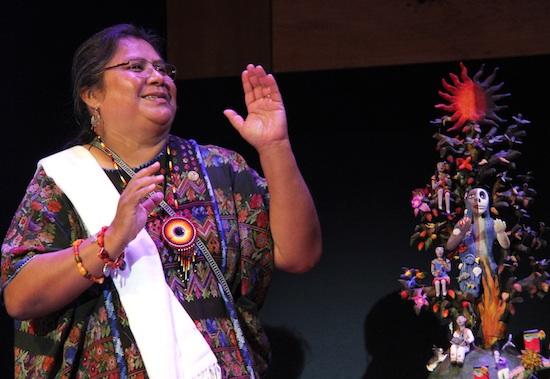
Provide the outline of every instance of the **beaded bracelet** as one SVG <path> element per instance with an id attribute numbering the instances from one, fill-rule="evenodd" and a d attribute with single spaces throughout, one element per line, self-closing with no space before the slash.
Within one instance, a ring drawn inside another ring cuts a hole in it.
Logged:
<path id="1" fill-rule="evenodd" d="M 89 273 L 89 272 L 84 266 L 81 258 L 79 254 L 79 248 L 84 239 L 77 239 L 72 243 L 74 257 L 77 267 L 79 273 L 85 278 L 94 282 L 94 283 L 101 284 L 104 282 L 104 276 L 99 277 L 95 277 Z"/>
<path id="2" fill-rule="evenodd" d="M 125 255 L 124 250 L 121 255 L 114 260 L 111 259 L 109 254 L 105 248 L 104 243 L 104 234 L 108 228 L 107 226 L 103 226 L 96 236 L 96 241 L 99 247 L 97 255 L 104 263 L 103 272 L 105 276 L 109 276 L 112 270 L 124 269 L 125 263 L 124 259 Z"/>

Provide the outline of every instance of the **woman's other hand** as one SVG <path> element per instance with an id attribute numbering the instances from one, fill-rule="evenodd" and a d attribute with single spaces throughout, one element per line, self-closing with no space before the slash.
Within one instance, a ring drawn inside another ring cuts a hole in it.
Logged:
<path id="1" fill-rule="evenodd" d="M 117 255 L 121 254 L 127 244 L 131 242 L 145 225 L 148 216 L 163 199 L 163 194 L 155 191 L 156 186 L 164 181 L 164 175 L 153 175 L 159 171 L 160 165 L 159 161 L 138 171 L 134 177 L 130 180 L 121 195 L 119 200 L 115 217 L 112 222 L 106 233 L 105 239 L 106 249 L 113 255 Z"/>

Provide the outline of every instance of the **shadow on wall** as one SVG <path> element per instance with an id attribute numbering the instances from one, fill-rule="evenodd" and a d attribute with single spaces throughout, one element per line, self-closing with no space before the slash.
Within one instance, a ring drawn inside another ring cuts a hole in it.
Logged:
<path id="1" fill-rule="evenodd" d="M 300 378 L 304 368 L 306 351 L 309 351 L 309 346 L 305 340 L 296 332 L 284 327 L 274 327 L 266 325 L 264 328 L 268 336 L 271 345 L 272 355 L 272 360 L 267 374 L 265 379 L 296 379 Z"/>
<path id="2" fill-rule="evenodd" d="M 410 302 L 403 300 L 397 291 L 389 294 L 378 301 L 366 316 L 364 326 L 365 347 L 370 360 L 365 373 L 362 379 L 380 379 L 427 378 L 429 373 L 426 368 L 426 364 L 432 355 L 432 349 L 434 345 L 446 348 L 448 344 L 447 328 L 443 327 L 435 315 L 424 307 L 418 316 Z"/>
<path id="3" fill-rule="evenodd" d="M 9 378 L 14 377 L 13 372 L 13 320 L 7 314 L 1 303 L 2 300 L 0 298 L 0 378 Z"/>

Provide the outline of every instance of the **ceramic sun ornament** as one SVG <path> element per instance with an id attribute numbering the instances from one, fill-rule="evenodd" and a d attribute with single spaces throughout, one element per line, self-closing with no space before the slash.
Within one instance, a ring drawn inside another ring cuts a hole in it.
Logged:
<path id="1" fill-rule="evenodd" d="M 485 124 L 498 125 L 497 122 L 503 122 L 504 120 L 498 116 L 497 112 L 507 106 L 495 104 L 497 101 L 511 95 L 508 93 L 501 94 L 497 92 L 502 88 L 503 83 L 493 85 L 498 69 L 495 68 L 492 73 L 484 81 L 480 81 L 483 74 L 483 66 L 471 79 L 465 65 L 460 63 L 460 72 L 459 76 L 453 73 L 449 73 L 452 83 L 451 85 L 444 79 L 442 79 L 442 84 L 445 90 L 438 92 L 441 97 L 448 101 L 448 104 L 438 104 L 434 106 L 451 114 L 445 117 L 444 123 L 448 132 L 461 130 L 465 132 L 479 127 L 479 124 Z"/>

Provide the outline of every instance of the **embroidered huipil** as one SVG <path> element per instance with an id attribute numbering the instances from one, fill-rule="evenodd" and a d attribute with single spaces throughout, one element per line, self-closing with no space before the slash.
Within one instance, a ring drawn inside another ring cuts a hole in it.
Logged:
<path id="1" fill-rule="evenodd" d="M 200 146 L 201 156 L 197 156 L 194 144 L 171 135 L 170 142 L 173 166 L 172 173 L 164 188 L 166 201 L 173 207 L 177 196 L 177 213 L 191 220 L 201 238 L 220 267 L 232 291 L 240 327 L 246 339 L 245 349 L 240 349 L 235 328 L 212 270 L 198 249 L 189 279 L 186 283 L 178 272 L 179 264 L 173 250 L 166 245 L 161 236 L 161 226 L 167 216 L 161 208 L 157 208 L 146 224 L 146 229 L 158 248 L 167 282 L 210 346 L 217 358 L 224 378 L 248 378 L 247 362 L 253 363 L 255 372 L 260 375 L 265 372 L 269 356 L 269 344 L 258 319 L 258 311 L 264 300 L 271 278 L 273 267 L 273 244 L 269 230 L 267 189 L 265 181 L 237 153 L 215 146 Z M 106 280 L 103 285 L 94 285 L 71 304 L 55 313 L 39 319 L 15 322 L 15 377 L 142 378 L 147 374 L 112 281 Z M 43 170 L 39 169 L 32 180 L 7 232 L 2 248 L 2 289 L 33 256 L 67 248 L 75 239 L 88 237 L 78 215 L 69 200 Z M 123 190 L 118 170 L 105 170 L 117 189 Z M 169 176 L 166 153 L 157 156 L 165 173 Z"/>

